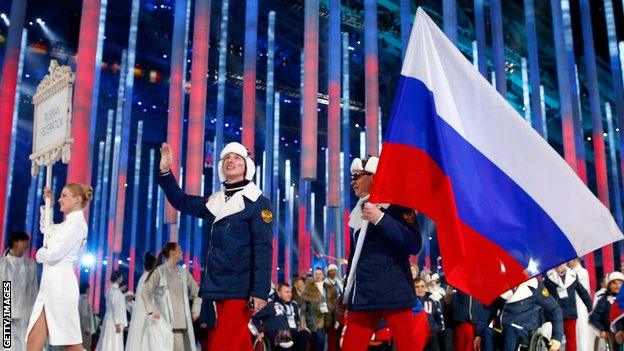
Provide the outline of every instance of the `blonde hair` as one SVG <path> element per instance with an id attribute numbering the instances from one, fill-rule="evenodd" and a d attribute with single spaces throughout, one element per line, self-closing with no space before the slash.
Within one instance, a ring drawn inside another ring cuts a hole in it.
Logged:
<path id="1" fill-rule="evenodd" d="M 80 196 L 81 200 L 81 207 L 84 208 L 87 206 L 88 202 L 92 200 L 93 196 L 93 189 L 91 186 L 78 183 L 69 183 L 64 187 L 71 191 L 74 196 Z"/>

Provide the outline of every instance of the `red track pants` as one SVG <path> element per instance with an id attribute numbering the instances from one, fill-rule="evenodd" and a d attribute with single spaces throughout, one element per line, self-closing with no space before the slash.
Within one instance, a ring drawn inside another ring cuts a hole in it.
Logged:
<path id="1" fill-rule="evenodd" d="M 346 331 L 342 347 L 342 351 L 362 351 L 366 350 L 373 334 L 381 318 L 384 318 L 388 325 L 397 346 L 398 351 L 410 351 L 423 350 L 428 334 L 428 326 L 426 316 L 424 311 L 415 316 L 411 309 L 404 310 L 386 310 L 370 312 L 363 312 L 349 311 L 346 320 Z"/>
<path id="2" fill-rule="evenodd" d="M 576 332 L 576 325 L 577 319 L 569 319 L 565 318 L 564 321 L 564 332 L 566 340 L 566 344 L 565 351 L 577 351 L 577 346 L 576 341 L 577 343 Z"/>
<path id="3" fill-rule="evenodd" d="M 473 351 L 473 344 L 475 336 L 475 329 L 474 325 L 470 322 L 462 322 L 456 327 L 454 339 L 453 351 Z"/>
<path id="4" fill-rule="evenodd" d="M 217 320 L 215 330 L 210 333 L 209 338 L 209 350 L 214 351 L 226 350 L 239 351 L 249 351 L 253 350 L 248 324 L 252 316 L 252 311 L 247 305 L 247 300 L 233 300 L 216 301 L 216 314 Z"/>

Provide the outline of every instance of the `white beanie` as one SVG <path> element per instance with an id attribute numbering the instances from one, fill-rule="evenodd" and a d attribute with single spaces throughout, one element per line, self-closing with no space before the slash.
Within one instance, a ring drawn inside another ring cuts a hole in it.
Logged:
<path id="1" fill-rule="evenodd" d="M 237 142 L 231 142 L 226 145 L 223 149 L 220 154 L 220 160 L 218 166 L 219 178 L 221 182 L 226 182 L 226 177 L 223 171 L 223 160 L 226 155 L 233 153 L 240 156 L 244 158 L 246 162 L 246 166 L 245 179 L 251 181 L 254 176 L 256 171 L 254 161 L 249 157 L 248 150 L 241 144 Z"/>
<path id="2" fill-rule="evenodd" d="M 621 280 L 624 284 L 624 274 L 618 271 L 616 271 L 609 273 L 607 276 L 607 283 L 606 281 L 607 287 L 613 281 L 617 280 Z"/>
<path id="3" fill-rule="evenodd" d="M 371 174 L 375 174 L 379 161 L 378 157 L 371 156 L 365 159 L 357 158 L 353 159 L 350 169 L 352 175 L 362 172 L 366 172 Z"/>

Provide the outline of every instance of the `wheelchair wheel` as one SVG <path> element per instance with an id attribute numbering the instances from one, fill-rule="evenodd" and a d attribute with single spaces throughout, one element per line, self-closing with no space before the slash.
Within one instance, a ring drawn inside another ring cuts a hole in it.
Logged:
<path id="1" fill-rule="evenodd" d="M 270 342 L 267 337 L 263 337 L 261 342 L 257 339 L 256 338 L 253 342 L 253 350 L 256 351 L 271 351 L 271 346 Z"/>
<path id="2" fill-rule="evenodd" d="M 537 332 L 535 332 L 530 336 L 528 351 L 546 351 L 549 349 L 548 344 L 548 339 L 544 337 L 541 333 Z"/>

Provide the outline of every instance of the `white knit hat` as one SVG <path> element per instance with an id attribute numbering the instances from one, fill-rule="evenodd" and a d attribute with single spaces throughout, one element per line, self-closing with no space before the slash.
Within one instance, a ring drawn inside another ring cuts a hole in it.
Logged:
<path id="1" fill-rule="evenodd" d="M 370 157 L 364 159 L 358 158 L 353 159 L 350 169 L 352 175 L 362 172 L 366 172 L 371 174 L 375 174 L 379 162 L 379 158 L 372 156 L 368 156 Z"/>
<path id="2" fill-rule="evenodd" d="M 609 273 L 607 276 L 607 283 L 606 281 L 607 287 L 613 281 L 617 280 L 621 280 L 624 284 L 624 274 L 618 271 L 616 271 Z"/>
<path id="3" fill-rule="evenodd" d="M 246 162 L 246 166 L 245 179 L 251 181 L 254 176 L 256 171 L 254 162 L 249 156 L 248 150 L 241 144 L 237 142 L 231 142 L 226 145 L 223 149 L 220 154 L 220 160 L 218 166 L 219 178 L 221 182 L 226 182 L 226 177 L 223 171 L 223 160 L 226 155 L 233 153 L 240 156 L 244 158 Z"/>
<path id="4" fill-rule="evenodd" d="M 330 264 L 327 268 L 327 272 L 331 271 L 332 270 L 338 271 L 338 267 L 334 264 Z"/>

